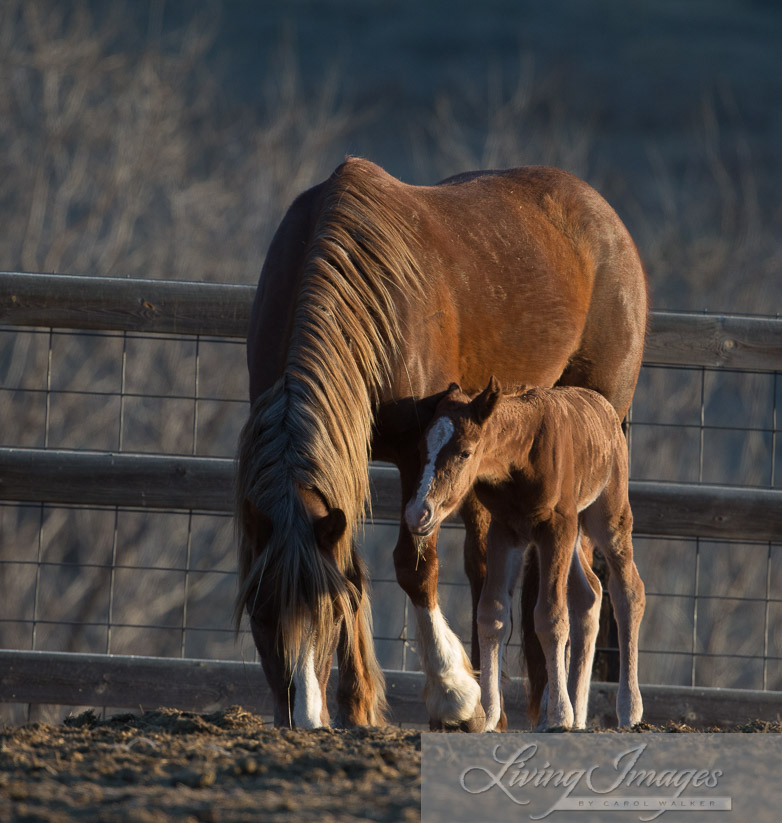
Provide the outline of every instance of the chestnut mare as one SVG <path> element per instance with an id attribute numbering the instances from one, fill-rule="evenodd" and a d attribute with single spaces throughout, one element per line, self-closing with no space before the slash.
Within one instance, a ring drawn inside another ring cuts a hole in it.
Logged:
<path id="1" fill-rule="evenodd" d="M 632 515 L 628 499 L 627 445 L 615 410 L 601 394 L 580 387 L 537 388 L 504 397 L 493 376 L 485 390 L 471 400 L 454 382 L 439 405 L 419 447 L 424 466 L 418 491 L 405 508 L 405 520 L 412 533 L 426 537 L 459 507 L 471 488 L 490 514 L 485 580 L 477 615 L 480 655 L 480 682 L 487 732 L 497 728 L 501 717 L 502 647 L 509 637 L 512 598 L 525 549 L 537 552 L 540 577 L 533 622 L 545 655 L 549 686 L 547 726 L 585 728 L 592 666 L 599 623 L 602 588 L 580 548 L 582 530 L 603 553 L 610 569 L 609 590 L 619 630 L 620 673 L 617 700 L 619 726 L 631 726 L 641 721 L 642 703 L 637 678 L 638 631 L 645 604 L 644 587 L 633 560 Z"/>
<path id="2" fill-rule="evenodd" d="M 403 504 L 414 491 L 419 468 L 417 444 L 440 394 L 455 380 L 468 391 L 478 391 L 492 373 L 508 384 L 583 385 L 600 391 L 623 417 L 631 401 L 641 362 L 647 314 L 646 279 L 635 246 L 615 212 L 590 186 L 567 173 L 546 167 L 466 173 L 427 188 L 403 184 L 367 160 L 349 158 L 325 181 L 296 198 L 274 236 L 261 275 L 247 339 L 252 410 L 240 437 L 236 514 L 240 538 L 237 622 L 245 611 L 275 700 L 276 723 L 313 728 L 330 722 L 324 698 L 333 649 L 338 654 L 337 722 L 345 725 L 382 723 L 385 685 L 373 649 L 367 579 L 353 540 L 369 498 L 368 467 L 370 456 L 399 466 Z M 415 608 L 420 659 L 426 675 L 425 697 L 432 727 L 483 728 L 479 686 L 461 644 L 445 621 L 438 606 L 436 533 L 420 551 L 403 521 L 394 554 L 397 579 Z M 465 564 L 473 599 L 473 666 L 479 665 L 475 613 L 484 579 L 488 514 L 471 494 L 460 511 L 466 526 Z M 542 692 L 545 675 L 530 662 L 530 673 Z"/>

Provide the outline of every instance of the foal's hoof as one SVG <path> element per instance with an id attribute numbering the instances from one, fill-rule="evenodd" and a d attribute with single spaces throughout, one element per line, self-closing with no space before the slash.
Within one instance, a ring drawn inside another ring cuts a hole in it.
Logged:
<path id="1" fill-rule="evenodd" d="M 457 722 L 450 722 L 430 719 L 430 730 L 434 731 L 478 733 L 484 731 L 485 725 L 485 713 L 482 706 L 479 703 L 474 713 L 470 718 Z"/>

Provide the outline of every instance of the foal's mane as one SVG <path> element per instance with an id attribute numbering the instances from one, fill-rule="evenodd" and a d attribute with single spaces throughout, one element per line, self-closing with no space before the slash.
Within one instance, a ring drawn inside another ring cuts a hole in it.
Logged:
<path id="1" fill-rule="evenodd" d="M 281 378 L 255 402 L 240 439 L 236 518 L 241 531 L 246 501 L 272 521 L 272 534 L 260 556 L 251 536 L 243 533 L 239 551 L 239 591 L 235 610 L 238 622 L 247 603 L 251 605 L 262 574 L 275 574 L 275 587 L 280 599 L 282 645 L 288 663 L 295 667 L 309 625 L 316 636 L 327 637 L 334 619 L 341 614 L 349 619 L 355 607 L 355 595 L 343 575 L 353 571 L 352 540 L 369 501 L 368 468 L 373 409 L 401 340 L 398 304 L 422 292 L 423 278 L 416 261 L 416 232 L 400 213 L 392 179 L 368 161 L 348 159 L 329 179 L 312 237 L 302 272 L 285 370 Z M 298 492 L 299 488 L 316 488 L 329 508 L 338 507 L 344 511 L 349 528 L 334 553 L 338 574 L 318 549 Z"/>

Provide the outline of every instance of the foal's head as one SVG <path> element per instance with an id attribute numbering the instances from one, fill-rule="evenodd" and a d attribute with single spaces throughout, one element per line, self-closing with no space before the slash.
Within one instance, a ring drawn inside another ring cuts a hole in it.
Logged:
<path id="1" fill-rule="evenodd" d="M 413 534 L 424 536 L 431 534 L 443 520 L 457 509 L 477 478 L 485 446 L 484 425 L 491 415 L 501 395 L 501 390 L 496 378 L 492 377 L 483 392 L 471 399 L 453 382 L 440 402 L 430 423 L 423 435 L 419 448 L 421 456 L 421 471 L 418 491 L 409 501 L 405 510 L 405 519 L 408 527 Z"/>

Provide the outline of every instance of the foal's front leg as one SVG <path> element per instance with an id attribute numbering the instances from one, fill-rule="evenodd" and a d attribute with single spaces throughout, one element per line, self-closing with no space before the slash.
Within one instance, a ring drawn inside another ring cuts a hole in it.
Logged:
<path id="1" fill-rule="evenodd" d="M 486 716 L 485 732 L 497 729 L 502 717 L 502 696 L 501 687 L 503 646 L 510 630 L 512 596 L 521 566 L 523 551 L 513 545 L 512 536 L 503 526 L 493 522 L 490 528 L 486 567 L 486 576 L 479 602 L 477 619 L 480 650 L 480 670 L 481 700 Z"/>
<path id="2" fill-rule="evenodd" d="M 460 512 L 465 528 L 464 557 L 464 568 L 470 585 L 472 601 L 471 652 L 470 658 L 473 668 L 477 670 L 480 668 L 480 652 L 477 625 L 478 606 L 486 575 L 487 536 L 491 518 L 487 510 L 478 500 L 475 494 L 472 490 L 464 500 Z"/>
<path id="3" fill-rule="evenodd" d="M 578 531 L 577 517 L 574 511 L 572 517 L 554 511 L 549 521 L 540 524 L 536 530 L 536 543 L 538 548 L 540 572 L 540 583 L 537 603 L 534 612 L 535 629 L 545 655 L 548 680 L 547 725 L 551 727 L 572 727 L 574 720 L 574 714 L 567 687 L 567 671 L 565 652 L 570 630 L 567 601 L 567 580 Z"/>

